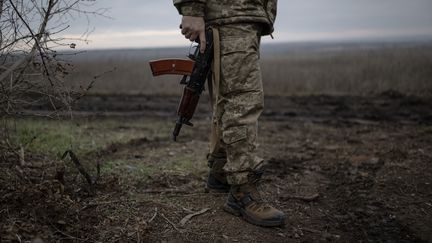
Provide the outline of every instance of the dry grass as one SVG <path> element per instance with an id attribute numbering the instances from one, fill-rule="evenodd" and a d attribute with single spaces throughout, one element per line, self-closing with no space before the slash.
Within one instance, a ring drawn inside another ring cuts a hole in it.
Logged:
<path id="1" fill-rule="evenodd" d="M 281 54 L 274 50 L 277 46 L 264 49 L 261 61 L 265 91 L 269 95 L 342 94 L 363 95 L 378 93 L 389 90 L 395 90 L 402 93 L 419 95 L 432 94 L 432 45 L 370 45 L 366 47 L 354 46 L 315 47 L 311 44 L 311 48 L 296 49 L 296 47 L 285 46 Z M 180 57 L 178 49 L 172 49 L 172 56 L 168 50 L 161 54 L 157 51 L 142 50 L 108 51 L 98 57 L 90 52 L 75 60 L 75 72 L 70 77 L 70 83 L 76 85 L 89 80 L 93 76 L 110 70 L 114 70 L 100 77 L 92 91 L 96 93 L 137 94 L 180 94 L 181 88 L 178 84 L 179 76 L 153 78 L 147 63 L 149 59 L 162 58 L 167 56 Z M 265 50 L 272 50 L 266 54 Z"/>
<path id="2" fill-rule="evenodd" d="M 361 95 L 382 92 L 388 90 L 396 90 L 402 93 L 415 94 L 424 94 L 432 91 L 432 47 L 424 48 L 414 47 L 416 48 L 393 48 L 377 49 L 330 51 L 318 53 L 304 54 L 300 53 L 277 58 L 267 58 L 262 60 L 262 67 L 266 90 L 270 94 L 282 95 L 303 94 L 350 94 Z"/>

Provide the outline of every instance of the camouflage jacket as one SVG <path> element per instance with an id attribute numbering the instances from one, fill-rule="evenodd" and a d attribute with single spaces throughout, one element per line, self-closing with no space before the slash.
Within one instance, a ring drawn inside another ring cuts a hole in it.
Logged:
<path id="1" fill-rule="evenodd" d="M 276 17 L 277 7 L 277 0 L 172 0 L 181 15 L 192 16 L 200 16 L 205 18 L 207 24 L 212 25 L 222 25 L 226 24 L 252 22 L 259 23 L 263 23 L 265 28 L 262 34 L 265 35 L 273 33 L 273 25 Z"/>

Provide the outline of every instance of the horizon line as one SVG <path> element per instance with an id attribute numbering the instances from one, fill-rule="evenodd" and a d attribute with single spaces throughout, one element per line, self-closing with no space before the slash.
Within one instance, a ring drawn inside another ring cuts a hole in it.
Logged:
<path id="1" fill-rule="evenodd" d="M 407 36 L 389 37 L 376 37 L 354 38 L 345 38 L 323 39 L 287 40 L 269 40 L 261 42 L 261 46 L 291 44 L 357 44 L 369 43 L 384 44 L 392 44 L 415 43 L 428 43 L 432 44 L 432 34 L 428 35 Z M 101 48 L 95 47 L 78 49 L 74 48 L 59 48 L 59 50 L 64 51 L 88 51 L 111 50 L 117 50 L 160 49 L 165 49 L 186 48 L 190 46 L 190 42 L 189 44 L 181 44 L 153 46 L 122 46 L 100 47 Z"/>
<path id="2" fill-rule="evenodd" d="M 62 36 L 65 42 L 69 41 L 74 47 L 82 47 L 87 50 L 94 49 L 131 48 L 153 48 L 190 46 L 190 41 L 184 38 L 178 30 L 169 29 L 167 30 L 146 30 L 118 32 L 112 32 L 94 33 L 90 36 L 83 39 L 82 36 L 71 34 Z M 384 40 L 397 41 L 411 39 L 432 39 L 432 27 L 428 28 L 416 28 L 407 30 L 403 29 L 358 29 L 334 31 L 308 32 L 275 31 L 274 35 L 275 39 L 271 39 L 267 36 L 262 37 L 262 43 L 301 42 L 312 42 L 357 41 Z"/>

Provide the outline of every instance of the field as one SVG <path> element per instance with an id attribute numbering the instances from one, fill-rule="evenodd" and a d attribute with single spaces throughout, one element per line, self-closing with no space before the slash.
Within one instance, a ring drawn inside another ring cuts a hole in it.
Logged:
<path id="1" fill-rule="evenodd" d="M 16 154 L 9 154 L 0 163 L 0 242 L 28 242 L 34 239 L 57 242 L 432 242 L 432 236 L 432 103 L 432 45 L 407 43 L 395 45 L 369 44 L 332 44 L 264 47 L 262 61 L 266 90 L 266 108 L 260 121 L 260 152 L 267 162 L 262 188 L 265 196 L 288 215 L 286 226 L 281 228 L 262 228 L 248 224 L 239 218 L 226 214 L 221 208 L 227 194 L 205 194 L 203 187 L 207 173 L 206 159 L 210 114 L 208 97 L 204 94 L 194 120 L 194 128 L 184 127 L 177 143 L 170 140 L 180 90 L 176 78 L 153 80 L 150 76 L 146 60 L 181 54 L 182 49 L 98 52 L 85 56 L 74 56 L 76 73 L 70 76 L 73 85 L 111 69 L 116 69 L 99 77 L 92 93 L 80 100 L 74 107 L 74 111 L 57 120 L 41 118 L 24 118 L 4 121 L 13 131 L 10 142 L 21 146 Z M 29 107 L 34 113 L 46 113 L 46 106 Z M 91 178 L 91 186 L 84 176 L 87 172 Z M 68 150 L 74 152 L 62 158 L 62 154 Z"/>
<path id="2" fill-rule="evenodd" d="M 393 44 L 367 43 L 358 44 L 354 43 L 319 43 L 299 44 L 292 44 L 278 44 L 263 46 L 261 60 L 264 86 L 266 94 L 280 96 L 322 94 L 335 95 L 347 94 L 358 95 L 365 95 L 376 94 L 390 90 L 394 90 L 405 94 L 430 95 L 432 88 L 432 43 L 418 43 L 414 44 L 406 43 Z M 74 71 L 69 77 L 69 82 L 75 85 L 91 81 L 93 76 L 100 75 L 91 92 L 99 94 L 181 94 L 178 84 L 179 78 L 174 76 L 153 78 L 148 64 L 148 60 L 170 57 L 185 58 L 188 52 L 187 48 L 160 49 L 93 51 L 70 57 L 74 62 Z"/>

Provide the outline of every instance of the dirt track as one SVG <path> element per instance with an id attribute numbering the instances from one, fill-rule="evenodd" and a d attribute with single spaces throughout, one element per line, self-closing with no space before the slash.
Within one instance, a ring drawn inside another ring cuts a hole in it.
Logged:
<path id="1" fill-rule="evenodd" d="M 101 239 L 120 242 L 141 240 L 153 242 L 432 242 L 432 99 L 407 97 L 391 91 L 378 96 L 368 97 L 338 97 L 324 96 L 290 97 L 267 97 L 266 108 L 260 123 L 260 150 L 268 163 L 262 186 L 271 202 L 288 214 L 287 225 L 283 228 L 261 228 L 246 223 L 240 219 L 224 213 L 220 207 L 227 195 L 202 193 L 206 171 L 161 171 L 151 175 L 145 180 L 118 181 L 114 178 L 103 178 L 97 195 L 88 197 L 71 204 L 71 210 L 59 210 L 60 214 L 66 214 L 68 219 L 55 227 L 63 227 L 53 234 L 78 243 L 78 238 L 93 241 Z M 148 164 L 156 167 L 185 154 L 197 163 L 204 163 L 207 144 L 209 106 L 202 104 L 197 112 L 195 128 L 186 128 L 178 144 L 167 140 L 135 139 L 126 144 L 115 144 L 95 155 L 88 155 L 95 160 L 127 159 L 130 166 Z M 150 123 L 172 118 L 177 105 L 177 97 L 111 96 L 107 97 L 91 96 L 81 101 L 77 107 L 77 115 L 103 117 L 117 117 L 122 129 L 128 129 L 127 119 L 141 119 Z M 189 219 L 183 226 L 179 223 L 185 216 L 207 208 L 205 212 Z M 48 212 L 45 220 L 37 221 L 50 228 Z M 26 206 L 14 205 L 10 215 Z M 68 230 L 68 223 L 80 224 Z M 115 210 L 120 213 L 113 215 L 106 213 Z M 33 232 L 43 232 L 42 228 L 37 227 Z M 65 217 L 58 214 L 50 217 L 59 218 Z M 3 198 L 2 204 L 12 203 Z M 10 234 L 4 227 L 1 232 Z M 66 236 L 74 235 L 75 239 Z"/>

